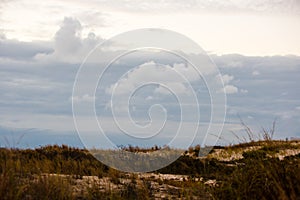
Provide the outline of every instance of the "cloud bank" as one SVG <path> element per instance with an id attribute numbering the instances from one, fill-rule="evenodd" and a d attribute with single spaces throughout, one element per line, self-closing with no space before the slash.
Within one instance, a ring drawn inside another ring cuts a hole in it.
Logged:
<path id="1" fill-rule="evenodd" d="M 73 83 L 82 60 L 96 45 L 104 40 L 92 32 L 87 36 L 82 36 L 83 26 L 79 21 L 73 18 L 65 18 L 51 41 L 41 42 L 24 42 L 1 37 L 0 44 L 0 88 L 1 92 L 0 107 L 0 126 L 5 127 L 1 133 L 4 138 L 10 135 L 9 130 L 13 131 L 17 128 L 21 130 L 39 130 L 30 132 L 24 136 L 26 143 L 22 143 L 23 146 L 38 146 L 41 141 L 36 136 L 44 137 L 51 142 L 51 140 L 76 145 L 80 143 L 73 123 L 71 101 Z M 239 116 L 244 119 L 252 127 L 269 126 L 276 117 L 278 124 L 278 128 L 276 137 L 281 138 L 299 136 L 298 125 L 300 121 L 300 96 L 298 82 L 300 75 L 300 56 L 286 56 L 252 57 L 234 54 L 228 55 L 211 55 L 212 59 L 219 68 L 225 86 L 222 91 L 227 94 L 228 114 L 222 137 L 232 140 L 231 130 L 240 130 L 239 121 Z M 107 100 L 113 86 L 112 78 L 120 76 L 126 67 L 135 66 L 141 66 L 136 70 L 131 72 L 120 81 L 121 91 L 130 90 L 134 85 L 136 80 L 156 78 L 162 79 L 182 93 L 186 92 L 186 86 L 171 77 L 158 77 L 165 68 L 151 66 L 156 62 L 145 59 L 138 62 L 136 57 L 132 58 L 126 63 L 120 61 L 115 63 L 116 68 L 111 70 L 103 86 L 99 89 L 95 99 L 97 110 L 107 122 L 109 126 L 110 116 L 107 112 Z M 175 122 L 178 112 L 175 99 L 168 95 L 169 93 L 158 87 L 139 92 L 135 101 L 139 106 L 129 108 L 133 113 L 133 118 L 138 119 L 141 123 L 149 121 L 147 113 L 150 104 L 158 100 L 167 106 L 171 119 Z M 172 67 L 191 79 L 194 85 L 201 85 L 198 77 L 190 73 L 186 73 L 185 65 L 167 56 L 162 56 L 161 60 L 164 65 Z M 111 129 L 111 138 L 119 142 L 134 142 L 126 138 L 118 137 L 115 129 Z M 206 103 L 210 102 L 203 99 L 201 110 L 203 116 L 210 116 Z M 93 101 L 94 97 L 88 95 L 81 97 L 74 97 L 76 101 Z M 167 137 L 152 141 L 154 143 L 163 143 Z M 201 90 L 206 90 L 200 86 L 197 95 L 201 96 Z M 5 145 L 5 141 L 1 140 L 1 146 Z M 150 90 L 156 91 L 149 95 Z M 70 139 L 74 136 L 77 140 Z M 201 139 L 197 138 L 196 143 Z"/>

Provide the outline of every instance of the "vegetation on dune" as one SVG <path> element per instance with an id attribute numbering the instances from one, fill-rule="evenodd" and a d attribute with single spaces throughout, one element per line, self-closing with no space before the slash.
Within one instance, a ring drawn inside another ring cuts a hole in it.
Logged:
<path id="1" fill-rule="evenodd" d="M 52 146 L 47 146 L 38 148 L 34 150 L 32 149 L 20 150 L 22 149 L 8 149 L 4 148 L 0 149 L 0 158 L 1 162 L 0 167 L 0 173 L 2 173 L 8 169 L 12 170 L 20 176 L 31 174 L 51 173 L 66 174 L 74 174 L 79 176 L 86 175 L 92 175 L 101 176 L 108 171 L 108 168 L 97 160 L 86 150 L 76 148 L 72 148 L 65 145 L 60 146 L 56 145 Z"/>
<path id="2" fill-rule="evenodd" d="M 108 167 L 99 162 L 86 150 L 65 146 L 47 146 L 28 150 L 0 148 L 0 199 L 137 199 L 172 198 L 195 199 L 207 198 L 214 199 L 297 199 L 300 195 L 300 153 L 288 155 L 280 159 L 280 152 L 297 152 L 300 148 L 300 141 L 277 141 L 269 140 L 265 141 L 252 142 L 224 147 L 215 147 L 207 157 L 197 157 L 201 151 L 200 146 L 191 148 L 175 162 L 168 166 L 153 173 L 156 174 L 172 174 L 187 175 L 181 180 L 147 177 L 142 175 L 123 173 Z M 229 155 L 233 154 L 238 156 L 228 160 L 222 160 L 220 151 Z M 147 153 L 146 149 L 132 148 L 124 149 L 138 153 Z M 160 150 L 159 146 L 151 149 L 151 151 Z M 107 187 L 102 186 L 107 180 Z M 164 197 L 163 192 L 168 195 Z"/>

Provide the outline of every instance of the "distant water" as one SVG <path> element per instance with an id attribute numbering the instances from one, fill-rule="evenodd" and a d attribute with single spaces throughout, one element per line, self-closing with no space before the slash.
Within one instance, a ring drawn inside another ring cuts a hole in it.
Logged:
<path id="1" fill-rule="evenodd" d="M 53 132 L 48 130 L 26 129 L 14 129 L 14 130 L 2 127 L 0 127 L 0 147 L 17 148 L 36 148 L 41 146 L 58 144 L 59 145 L 65 144 L 69 146 L 81 148 L 85 148 L 76 132 L 71 132 L 63 133 Z"/>

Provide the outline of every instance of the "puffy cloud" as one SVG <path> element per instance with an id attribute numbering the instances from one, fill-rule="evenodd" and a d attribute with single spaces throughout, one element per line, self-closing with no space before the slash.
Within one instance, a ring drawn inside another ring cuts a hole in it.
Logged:
<path id="1" fill-rule="evenodd" d="M 64 55 L 67 54 L 72 54 L 76 53 L 81 49 L 82 45 L 80 35 L 82 28 L 82 27 L 79 21 L 75 19 L 66 17 L 64 20 L 62 25 L 60 29 L 56 32 L 55 39 L 55 53 Z"/>
<path id="2" fill-rule="evenodd" d="M 82 38 L 82 32 L 83 28 L 81 24 L 77 19 L 69 17 L 65 17 L 62 24 L 60 28 L 56 33 L 54 39 L 54 51 L 51 55 L 40 54 L 36 56 L 36 59 L 41 60 L 59 60 L 64 62 L 73 63 L 81 63 L 83 60 L 94 47 L 104 40 L 92 32 L 90 32 L 86 38 Z"/>
<path id="3" fill-rule="evenodd" d="M 29 59 L 39 61 L 50 62 L 54 62 L 61 61 L 69 63 L 81 63 L 83 60 L 94 47 L 104 40 L 91 31 L 86 37 L 82 37 L 83 28 L 81 24 L 77 19 L 69 17 L 65 17 L 61 25 L 59 30 L 57 31 L 53 40 L 41 42 L 42 41 L 25 42 L 16 40 L 8 39 L 1 32 L 0 41 L 0 57 L 9 58 L 13 60 L 20 60 Z"/>
<path id="4" fill-rule="evenodd" d="M 151 61 L 140 65 L 133 70 L 129 71 L 126 76 L 122 77 L 118 82 L 113 84 L 108 88 L 106 89 L 106 93 L 111 94 L 114 88 L 117 88 L 116 94 L 127 94 L 136 90 L 140 83 L 147 82 L 157 84 L 157 85 L 162 84 L 169 88 L 173 89 L 173 92 L 178 93 L 184 93 L 188 94 L 187 91 L 187 87 L 183 84 L 187 81 L 193 81 L 197 80 L 198 75 L 198 80 L 200 79 L 199 75 L 191 73 L 191 68 L 188 68 L 185 64 L 181 64 L 175 63 L 173 67 L 168 65 L 161 65 Z M 163 87 L 158 87 L 154 91 L 163 94 L 170 94 L 170 91 Z M 185 77 L 186 79 L 182 78 Z"/>
<path id="5" fill-rule="evenodd" d="M 1 125 L 12 127 L 50 129 L 56 131 L 74 131 L 70 98 L 78 65 L 89 50 L 102 39 L 91 33 L 86 37 L 82 37 L 83 26 L 75 18 L 66 18 L 52 42 L 45 43 L 33 42 L 20 42 L 2 37 L 0 48 L 0 64 L 1 72 L 0 89 L 2 93 L 0 104 L 1 115 L 0 113 Z M 300 118 L 299 113 L 299 103 L 300 95 L 298 91 L 300 57 L 294 56 L 250 57 L 239 55 L 231 55 L 217 56 L 211 56 L 220 69 L 225 86 L 222 91 L 232 95 L 227 95 L 227 101 L 229 109 L 227 122 L 233 124 L 240 124 L 237 115 L 242 117 L 253 116 L 253 122 L 258 121 L 263 125 L 267 124 L 276 117 L 280 117 L 280 122 L 278 126 L 278 133 L 296 134 Z M 155 62 L 138 63 L 134 57 L 126 65 L 122 62 L 114 64 L 120 67 L 110 72 L 113 79 L 124 71 L 120 71 L 129 65 L 137 67 L 119 80 L 118 91 L 121 96 L 123 92 L 133 91 L 140 81 L 155 81 L 167 84 L 177 92 L 184 94 L 186 86 L 179 76 L 170 76 L 177 72 L 185 77 L 195 85 L 199 84 L 200 77 L 192 71 L 183 63 L 167 58 L 164 63 L 165 68 L 160 66 Z M 153 93 L 146 92 L 145 98 L 142 99 L 142 103 L 155 102 L 157 98 L 166 96 L 168 91 L 161 87 L 154 87 Z M 89 103 L 93 101 L 93 97 L 83 92 L 83 96 L 74 97 L 74 101 L 82 101 Z M 114 83 L 107 79 L 104 86 L 110 88 L 102 93 L 105 98 L 111 93 Z M 95 102 L 100 111 L 105 102 Z M 261 74 L 253 79 L 252 73 L 257 71 Z M 141 120 L 144 116 L 140 112 L 135 116 Z M 163 99 L 165 104 L 171 104 L 169 99 Z M 140 111 L 137 106 L 136 111 Z"/>
<path id="6" fill-rule="evenodd" d="M 228 94 L 233 94 L 238 93 L 238 88 L 232 85 L 226 85 L 224 88 L 225 93 Z"/>
<path id="7" fill-rule="evenodd" d="M 227 84 L 234 79 L 234 76 L 233 76 L 226 74 L 224 75 L 222 75 L 222 79 L 225 85 Z"/>
<path id="8" fill-rule="evenodd" d="M 239 92 L 237 91 L 239 91 L 237 87 L 231 84 L 229 84 L 230 82 L 234 80 L 234 76 L 232 75 L 225 74 L 223 75 L 217 75 L 222 79 L 224 84 L 224 88 L 219 90 L 219 91 L 216 92 L 223 92 L 227 94 L 234 94 Z M 243 91 L 244 93 L 244 90 Z"/>

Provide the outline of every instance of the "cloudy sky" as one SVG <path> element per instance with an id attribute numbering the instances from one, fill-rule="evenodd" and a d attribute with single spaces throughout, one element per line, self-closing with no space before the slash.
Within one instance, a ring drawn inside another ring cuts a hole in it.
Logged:
<path id="1" fill-rule="evenodd" d="M 72 109 L 72 102 L 95 102 L 98 119 L 104 124 L 104 129 L 112 141 L 118 144 L 136 143 L 146 145 L 148 142 L 135 140 L 126 135 L 122 136 L 120 130 L 116 129 L 112 118 L 109 98 L 114 88 L 118 88 L 119 107 L 123 106 L 123 95 L 138 87 L 138 81 L 152 79 L 174 88 L 175 92 L 186 95 L 187 85 L 170 76 L 163 75 L 172 73 L 173 69 L 181 73 L 190 80 L 197 96 L 201 97 L 200 108 L 203 121 L 200 129 L 206 126 L 211 115 L 207 106 L 210 102 L 205 98 L 208 94 L 200 77 L 195 77 L 183 61 L 164 52 L 138 52 L 116 62 L 107 72 L 94 97 L 88 94 L 72 97 L 73 86 L 77 72 L 83 60 L 96 45 L 123 32 L 141 28 L 160 28 L 175 31 L 186 36 L 201 46 L 208 54 L 220 72 L 218 77 L 223 79 L 224 88 L 216 93 L 224 91 L 227 96 L 225 125 L 218 143 L 231 143 L 235 141 L 231 131 L 241 134 L 240 117 L 255 131 L 259 132 L 262 127 L 269 128 L 276 118 L 275 138 L 300 137 L 299 123 L 300 119 L 300 94 L 299 89 L 300 67 L 300 4 L 298 0 L 233 0 L 229 1 L 213 0 L 161 1 L 93 0 L 88 2 L 80 0 L 67 1 L 49 0 L 39 1 L 5 0 L 0 2 L 0 88 L 1 92 L 0 105 L 0 146 L 32 147 L 51 143 L 64 143 L 77 146 L 82 146 L 74 125 Z M 158 119 L 165 114 L 160 111 L 168 110 L 168 124 L 161 137 L 152 138 L 147 145 L 168 143 L 171 134 L 178 125 L 180 111 L 175 96 L 155 84 L 136 91 L 136 94 L 128 108 L 132 113 L 132 119 L 141 124 L 149 122 L 148 111 L 151 105 L 158 104 L 164 105 L 164 109 L 154 106 L 153 119 Z M 89 119 L 81 112 L 87 127 L 85 133 L 94 145 L 93 135 L 96 130 L 90 130 Z M 217 121 L 210 131 L 212 139 L 215 131 L 222 125 L 221 121 Z M 182 125 L 191 128 L 196 122 L 188 118 Z M 194 104 L 186 100 L 186 105 L 192 112 Z M 198 137 L 194 143 L 202 143 L 203 137 Z M 188 134 L 182 141 L 191 136 Z M 212 81 L 216 76 L 210 76 Z"/>

